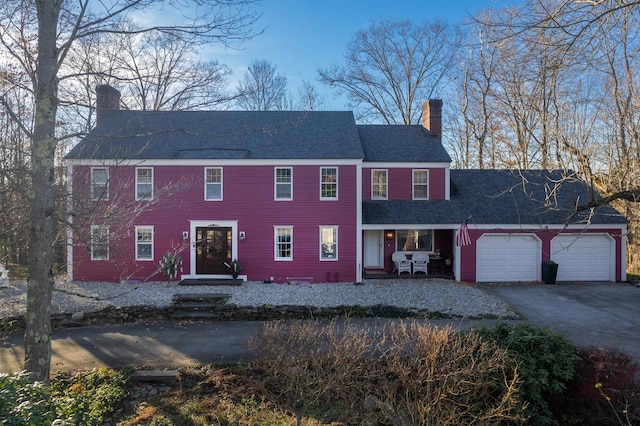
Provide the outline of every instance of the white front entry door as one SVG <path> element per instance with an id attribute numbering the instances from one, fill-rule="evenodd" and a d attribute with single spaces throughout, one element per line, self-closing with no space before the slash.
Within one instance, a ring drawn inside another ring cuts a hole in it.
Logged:
<path id="1" fill-rule="evenodd" d="M 367 268 L 384 267 L 383 256 L 383 231 L 379 230 L 364 230 L 364 267 Z"/>

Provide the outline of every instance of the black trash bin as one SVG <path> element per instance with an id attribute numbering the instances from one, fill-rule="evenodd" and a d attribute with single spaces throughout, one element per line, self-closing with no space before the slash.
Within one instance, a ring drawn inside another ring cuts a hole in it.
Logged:
<path id="1" fill-rule="evenodd" d="M 558 264 L 553 261 L 548 261 L 543 263 L 542 272 L 542 276 L 544 283 L 549 284 L 556 284 L 556 280 L 558 267 Z"/>

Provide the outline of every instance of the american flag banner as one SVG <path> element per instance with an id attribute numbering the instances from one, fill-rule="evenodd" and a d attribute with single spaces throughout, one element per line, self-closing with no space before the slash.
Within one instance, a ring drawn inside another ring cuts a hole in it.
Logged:
<path id="1" fill-rule="evenodd" d="M 456 246 L 461 247 L 471 244 L 471 240 L 469 235 L 468 224 L 469 219 L 466 219 L 461 225 L 458 230 L 458 232 L 456 235 Z"/>

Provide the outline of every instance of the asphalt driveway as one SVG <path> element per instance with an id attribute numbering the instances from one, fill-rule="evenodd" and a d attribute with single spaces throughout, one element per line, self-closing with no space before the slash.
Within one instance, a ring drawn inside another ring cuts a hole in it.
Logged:
<path id="1" fill-rule="evenodd" d="M 155 368 L 217 362 L 236 362 L 248 359 L 247 342 L 262 327 L 260 322 L 216 322 L 191 324 L 167 323 L 129 324 L 55 330 L 52 337 L 52 370 L 79 370 L 97 367 L 145 366 Z M 620 349 L 640 359 L 640 288 L 625 283 L 562 283 L 558 285 L 527 284 L 479 284 L 479 288 L 503 300 L 524 319 L 535 324 L 548 327 L 564 334 L 578 345 Z M 0 339 L 0 373 L 19 371 L 25 355 L 20 333 Z M 435 320 L 428 322 L 438 326 L 448 325 L 461 328 L 467 328 L 495 324 L 495 321 Z M 391 320 L 375 319 L 358 320 L 368 327 L 376 328 Z M 521 320 L 504 320 L 514 324 Z"/>
<path id="2" fill-rule="evenodd" d="M 516 312 L 531 323 L 548 327 L 564 334 L 577 345 L 619 349 L 640 358 L 640 288 L 627 283 L 560 283 L 556 285 L 534 284 L 479 284 L 480 288 L 506 302 Z"/>

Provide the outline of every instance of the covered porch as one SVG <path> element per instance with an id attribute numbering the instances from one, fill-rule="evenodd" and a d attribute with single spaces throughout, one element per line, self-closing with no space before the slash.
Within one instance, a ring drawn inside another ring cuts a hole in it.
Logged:
<path id="1" fill-rule="evenodd" d="M 386 229 L 363 229 L 363 279 L 414 278 L 437 278 L 454 279 L 454 229 L 436 229 L 428 227 L 418 227 L 405 226 Z M 415 268 L 412 262 L 413 256 L 419 253 L 428 255 L 427 271 L 426 275 L 420 268 Z M 394 262 L 394 252 L 396 257 L 408 260 L 402 268 L 398 268 L 398 262 Z"/>

